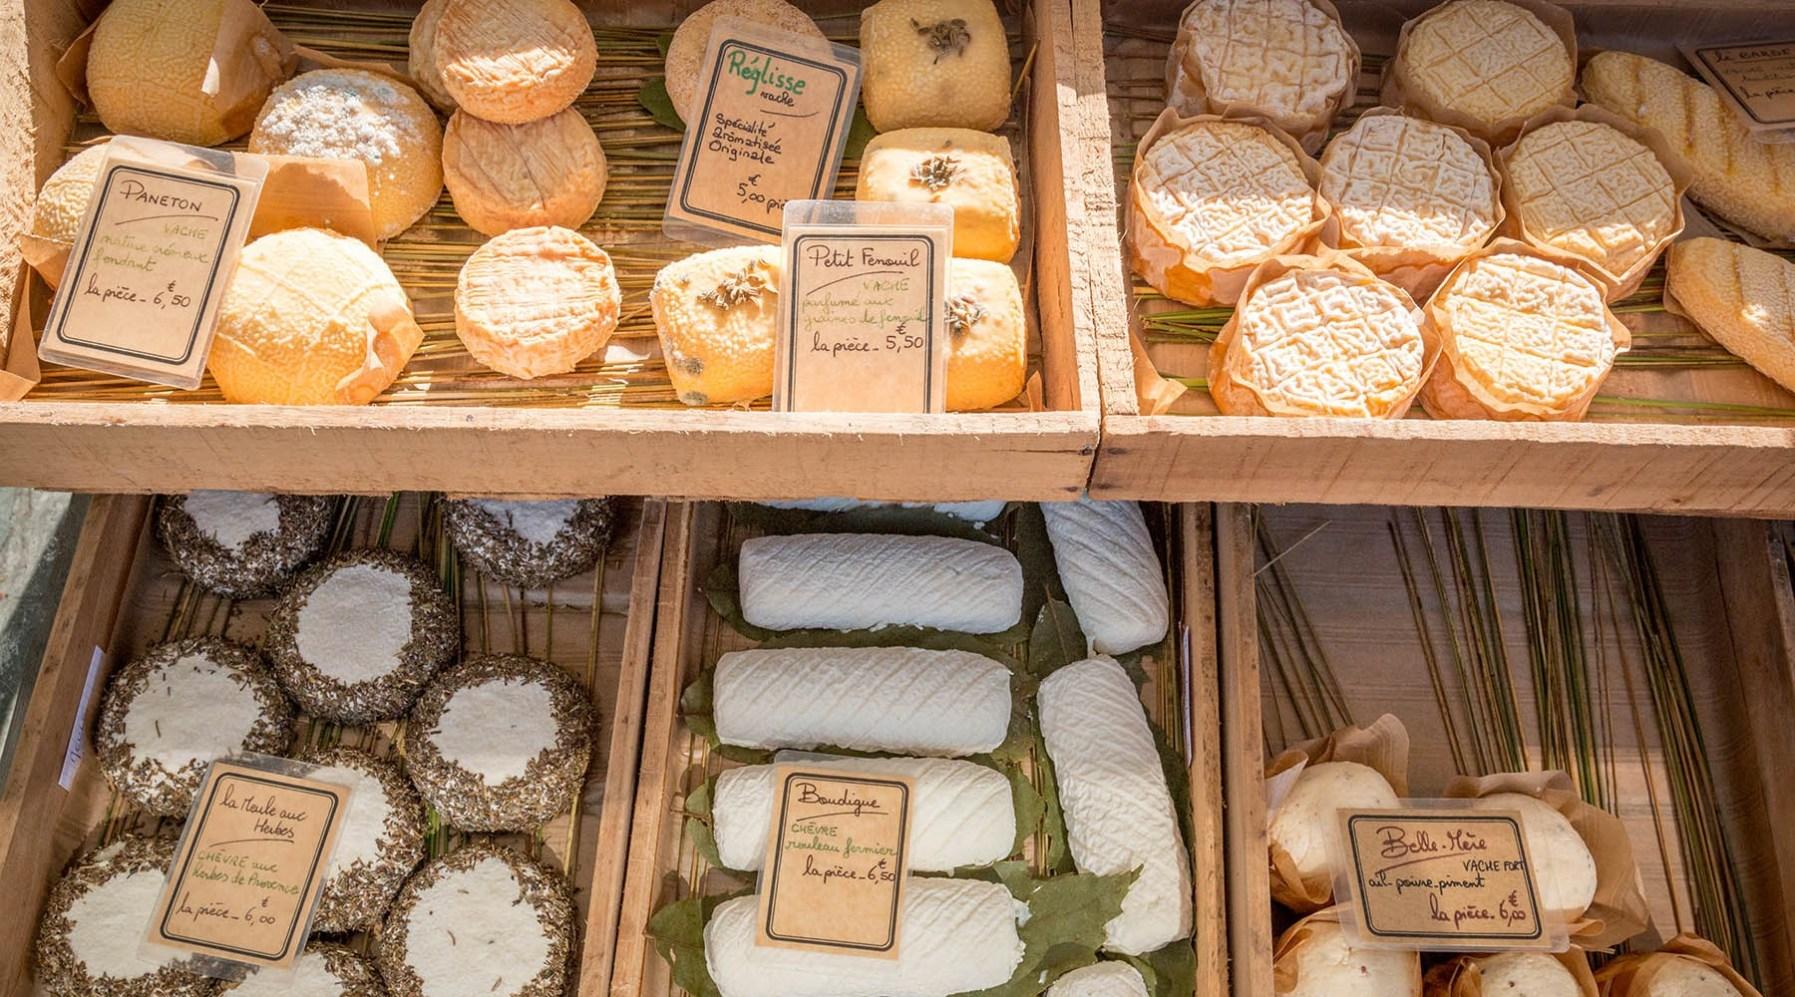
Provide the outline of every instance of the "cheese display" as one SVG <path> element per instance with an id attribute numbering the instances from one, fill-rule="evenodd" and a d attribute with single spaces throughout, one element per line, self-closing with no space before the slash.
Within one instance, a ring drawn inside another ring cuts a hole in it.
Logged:
<path id="1" fill-rule="evenodd" d="M 980 526 L 996 520 L 1003 512 L 1008 503 L 1001 500 L 937 503 L 896 503 L 903 508 L 924 508 Z M 890 506 L 894 504 L 846 498 L 816 498 L 792 500 L 763 500 L 759 504 L 770 508 L 825 513 L 832 513 Z"/>
<path id="2" fill-rule="evenodd" d="M 1058 573 L 1080 626 L 1093 651 L 1120 655 L 1163 639 L 1169 626 L 1169 595 L 1159 559 L 1139 505 L 1131 501 L 1097 501 L 1082 499 L 1071 502 L 1053 502 L 1040 504 Z"/>
<path id="3" fill-rule="evenodd" d="M 1275 969 L 1279 982 L 1277 997 L 1422 997 L 1422 975 L 1417 952 L 1353 947 L 1339 923 L 1312 917 L 1289 928 L 1278 942 Z"/>
<path id="4" fill-rule="evenodd" d="M 289 977 L 276 972 L 259 973 L 240 983 L 225 983 L 221 991 L 237 997 L 385 997 L 386 992 L 372 963 L 348 947 L 337 944 L 308 942 Z"/>
<path id="5" fill-rule="evenodd" d="M 106 7 L 94 26 L 86 62 L 86 91 L 107 130 L 202 146 L 216 145 L 245 134 L 271 90 L 293 72 L 295 57 L 293 48 L 252 0 L 117 0 Z"/>
<path id="6" fill-rule="evenodd" d="M 1190 862 L 1152 732 L 1134 684 L 1115 660 L 1100 656 L 1063 667 L 1042 680 L 1037 698 L 1041 735 L 1053 764 L 1066 824 L 1069 850 L 1080 871 L 1105 875 L 1140 870 L 1117 915 L 1106 926 L 1106 949 L 1132 955 L 1150 952 L 1190 934 L 1194 915 Z"/>
<path id="7" fill-rule="evenodd" d="M 575 912 L 566 882 L 557 872 L 501 845 L 484 842 L 467 845 L 429 862 L 406 883 L 378 935 L 377 965 L 390 997 L 426 997 L 493 994 L 497 997 L 563 997 L 576 943 Z"/>
<path id="8" fill-rule="evenodd" d="M 1580 420 L 1630 338 L 1626 328 L 1606 307 L 1602 288 L 1568 265 L 1520 250 L 1515 244 L 1500 242 L 1465 262 L 1449 276 L 1426 306 L 1426 316 L 1440 337 L 1440 357 L 1419 397 L 1426 411 L 1435 417 L 1513 420 Z"/>
<path id="9" fill-rule="evenodd" d="M 361 549 L 335 555 L 305 571 L 282 596 L 269 617 L 263 645 L 281 685 L 306 714 L 352 725 L 399 717 L 407 711 L 422 688 L 459 650 L 460 635 L 455 604 L 422 562 L 390 550 Z"/>
<path id="10" fill-rule="evenodd" d="M 1321 159 L 1319 193 L 1331 206 L 1338 231 L 1335 244 L 1378 276 L 1404 289 L 1419 302 L 1430 295 L 1454 264 L 1489 240 L 1506 215 L 1498 195 L 1499 182 L 1486 144 L 1459 129 L 1382 109 L 1369 111 L 1330 141 Z"/>
<path id="11" fill-rule="evenodd" d="M 859 37 L 863 65 L 862 102 L 871 125 L 880 132 L 931 126 L 956 127 L 987 131 L 997 128 L 1009 117 L 1012 85 L 1008 38 L 993 0 L 881 0 L 862 10 Z"/>
<path id="12" fill-rule="evenodd" d="M 568 809 L 584 782 L 598 720 L 588 694 L 567 671 L 551 663 L 521 655 L 478 655 L 444 671 L 421 693 L 408 718 L 408 734 L 404 749 L 408 769 L 421 794 L 445 823 L 465 831 L 532 830 Z"/>
<path id="13" fill-rule="evenodd" d="M 444 89 L 459 108 L 486 121 L 515 124 L 549 116 L 571 105 L 592 79 L 598 55 L 592 30 L 578 7 L 569 0 L 451 0 L 441 10 L 429 39 L 434 48 L 434 62 Z"/>
<path id="14" fill-rule="evenodd" d="M 1419 308 L 1408 294 L 1347 257 L 1320 258 L 1293 256 L 1268 262 L 1253 273 L 1237 308 L 1210 349 L 1210 393 L 1224 414 L 1267 416 L 1347 416 L 1388 419 L 1401 418 L 1421 389 L 1435 351 Z"/>
<path id="15" fill-rule="evenodd" d="M 1064 974 L 1046 990 L 1046 997 L 1150 997 L 1145 981 L 1140 972 L 1130 964 L 1119 962 L 1101 962 Z"/>
<path id="16" fill-rule="evenodd" d="M 809 750 L 821 747 L 953 757 L 990 752 L 1007 740 L 1011 714 L 1011 674 L 998 662 L 970 651 L 892 647 L 751 649 L 724 653 L 716 663 L 713 679 L 714 723 L 721 743 L 751 748 Z"/>
<path id="17" fill-rule="evenodd" d="M 1281 129 L 1318 146 L 1333 116 L 1354 97 L 1361 53 L 1330 5 L 1325 8 L 1314 0 L 1195 0 L 1183 12 L 1167 66 L 1167 104 L 1183 115 L 1234 113 L 1262 117 Z"/>
<path id="18" fill-rule="evenodd" d="M 748 246 L 702 252 L 664 266 L 657 274 L 649 297 L 667 372 L 681 403 L 696 406 L 752 401 L 772 394 L 778 299 L 783 277 L 783 259 L 778 246 Z"/>
<path id="19" fill-rule="evenodd" d="M 1404 25 L 1395 59 L 1386 71 L 1384 103 L 1417 109 L 1431 119 L 1462 126 L 1481 137 L 1503 142 L 1512 137 L 1528 119 L 1556 105 L 1573 105 L 1576 57 L 1569 14 L 1548 5 L 1497 0 L 1449 0 Z"/>
<path id="20" fill-rule="evenodd" d="M 1496 997 L 1509 994 L 1531 997 L 1583 997 L 1584 991 L 1581 983 L 1559 958 L 1541 953 L 1513 952 L 1498 954 L 1473 960 L 1484 993 Z"/>
<path id="21" fill-rule="evenodd" d="M 366 404 L 392 384 L 423 339 L 406 294 L 382 258 L 360 241 L 320 229 L 276 231 L 245 245 L 222 304 L 207 367 L 228 402 L 288 404 Z"/>
<path id="22" fill-rule="evenodd" d="M 1709 337 L 1787 390 L 1795 391 L 1795 263 L 1765 251 L 1717 238 L 1691 238 L 1675 243 L 1668 252 L 1666 306 L 1685 314 Z"/>
<path id="23" fill-rule="evenodd" d="M 1607 287 L 1610 301 L 1629 294 L 1683 226 L 1679 187 L 1652 148 L 1603 120 L 1558 119 L 1528 130 L 1502 154 L 1505 177 L 1504 193 L 1513 207 L 1512 217 L 1523 240 L 1572 255 L 1590 264 L 1589 272 Z"/>
<path id="24" fill-rule="evenodd" d="M 1545 911 L 1565 921 L 1575 921 L 1582 917 L 1594 898 L 1597 890 L 1597 866 L 1588 846 L 1567 818 L 1551 806 L 1535 797 L 1519 793 L 1495 793 L 1468 802 L 1475 809 L 1514 811 L 1520 814 L 1530 860 L 1538 871 L 1539 903 Z"/>
<path id="25" fill-rule="evenodd" d="M 773 630 L 809 628 L 847 630 L 903 625 L 979 634 L 1001 632 L 1019 623 L 1022 603 L 1022 568 L 1013 554 L 998 545 L 947 537 L 879 534 L 818 534 L 754 537 L 743 542 L 738 565 L 742 616 L 752 625 Z"/>
<path id="26" fill-rule="evenodd" d="M 375 235 L 385 240 L 406 230 L 437 202 L 442 189 L 442 132 L 434 112 L 416 91 L 390 77 L 356 69 L 322 69 L 304 73 L 276 88 L 261 108 L 248 141 L 249 151 L 257 153 L 360 161 L 366 168 Z"/>
<path id="27" fill-rule="evenodd" d="M 1276 255 L 1300 252 L 1319 232 L 1328 211 L 1313 187 L 1316 167 L 1288 136 L 1257 124 L 1203 116 L 1185 122 L 1169 109 L 1142 140 L 1130 187 L 1127 244 L 1133 270 L 1163 295 L 1195 305 L 1234 304 L 1253 266 Z"/>
<path id="28" fill-rule="evenodd" d="M 1016 926 L 1017 903 L 1002 885 L 984 881 L 917 877 L 909 881 L 903 901 L 900 950 L 897 959 L 879 959 L 804 950 L 764 947 L 754 944 L 757 900 L 754 896 L 737 897 L 717 906 L 704 930 L 705 961 L 721 997 L 931 997 L 983 990 L 1006 983 L 1022 960 L 1025 949 Z"/>
<path id="29" fill-rule="evenodd" d="M 442 158 L 443 178 L 457 213 L 475 230 L 487 235 L 536 226 L 557 226 L 576 230 L 591 218 L 603 196 L 608 177 L 606 157 L 595 132 L 578 111 L 568 108 L 538 120 L 512 125 L 489 122 L 461 111 L 452 115 L 444 132 Z"/>
<path id="30" fill-rule="evenodd" d="M 1271 816 L 1268 832 L 1272 863 L 1301 885 L 1301 895 L 1283 887 L 1284 876 L 1273 876 L 1273 895 L 1278 901 L 1298 911 L 1318 910 L 1332 894 L 1335 875 L 1341 864 L 1334 815 L 1341 808 L 1396 808 L 1400 802 L 1389 781 L 1378 771 L 1356 762 L 1336 761 L 1305 766 Z"/>
<path id="31" fill-rule="evenodd" d="M 176 566 L 200 588 L 233 598 L 250 598 L 270 594 L 303 566 L 321 553 L 329 537 L 335 505 L 333 498 L 247 492 L 196 490 L 185 495 L 163 496 L 156 502 L 155 533 Z"/>
<path id="32" fill-rule="evenodd" d="M 606 498 L 531 501 L 511 501 L 487 499 L 448 500 L 444 507 L 448 533 L 458 554 L 477 571 L 505 583 L 527 589 L 541 588 L 591 569 L 604 552 L 618 517 L 614 501 Z"/>
<path id="33" fill-rule="evenodd" d="M 1012 854 L 1017 836 L 1015 805 L 1008 777 L 996 769 L 960 759 L 900 758 L 806 759 L 801 763 L 811 768 L 910 776 L 916 780 L 908 869 L 919 872 L 950 872 L 961 867 L 988 866 Z M 718 854 L 727 868 L 756 872 L 762 867 L 776 793 L 773 765 L 757 765 L 726 770 L 717 777 L 712 799 L 713 830 Z"/>
<path id="34" fill-rule="evenodd" d="M 955 258 L 949 261 L 946 307 L 948 342 L 946 404 L 948 411 L 972 411 L 992 408 L 1012 401 L 1023 391 L 1027 372 L 1027 315 L 1020 286 L 1009 265 L 985 260 Z"/>
<path id="35" fill-rule="evenodd" d="M 487 241 L 463 265 L 455 288 L 455 329 L 467 351 L 481 364 L 516 378 L 527 379 L 568 372 L 607 343 L 620 321 L 621 296 L 610 255 L 576 232 L 558 226 L 514 229 Z"/>
<path id="36" fill-rule="evenodd" d="M 880 134 L 868 142 L 861 156 L 855 196 L 857 200 L 923 204 L 945 204 L 953 209 L 953 255 L 1009 263 L 1020 241 L 1020 209 L 1015 164 L 1007 138 L 964 128 L 908 128 Z"/>
<path id="37" fill-rule="evenodd" d="M 426 812 L 419 794 L 398 763 L 355 748 L 338 746 L 331 748 L 311 747 L 296 754 L 299 761 L 320 767 L 306 775 L 310 778 L 351 787 L 351 794 L 337 840 L 322 874 L 326 879 L 313 914 L 312 931 L 322 933 L 341 933 L 371 929 L 378 925 L 408 875 L 425 857 Z"/>
<path id="38" fill-rule="evenodd" d="M 1643 986 L 1636 989 L 1638 997 L 1744 997 L 1743 993 L 1718 970 L 1698 962 L 1684 959 L 1664 962 Z M 1636 991 L 1626 991 L 1630 995 Z"/>
<path id="39" fill-rule="evenodd" d="M 102 161 L 106 158 L 107 146 L 102 143 L 85 148 L 56 169 L 41 187 L 32 206 L 29 225 L 20 242 L 37 241 L 36 253 L 27 252 L 28 260 L 52 289 L 59 284 L 64 264 L 92 195 Z"/>
<path id="40" fill-rule="evenodd" d="M 1656 131 L 1692 171 L 1689 193 L 1698 203 L 1724 220 L 1757 235 L 1774 239 L 1795 240 L 1795 145 L 1766 142 L 1753 135 L 1712 88 L 1675 67 L 1644 56 L 1621 51 L 1596 53 L 1583 69 L 1581 84 L 1588 100 L 1638 126 Z"/>
<path id="41" fill-rule="evenodd" d="M 216 758 L 246 752 L 282 755 L 293 740 L 293 710 L 255 649 L 217 637 L 195 637 L 153 647 L 112 675 L 100 704 L 93 749 L 104 772 L 123 797 L 155 815 L 184 818 L 209 766 Z"/>
<path id="42" fill-rule="evenodd" d="M 435 32 L 443 10 L 450 0 L 425 0 L 414 19 L 408 35 L 408 74 L 420 92 L 435 108 L 452 112 L 455 108 L 454 99 L 446 89 L 437 60 L 435 41 Z"/>
<path id="43" fill-rule="evenodd" d="M 175 851 L 175 839 L 126 836 L 77 860 L 49 892 L 33 949 L 35 979 L 49 994 L 106 997 L 210 997 L 218 991 L 217 982 L 179 967 L 183 954 L 170 950 L 151 954 L 136 944 L 150 922 Z"/>
<path id="44" fill-rule="evenodd" d="M 712 0 L 680 20 L 665 51 L 665 86 L 673 107 L 682 119 L 689 122 L 699 110 L 697 106 L 707 68 L 702 63 L 712 31 L 718 18 L 739 19 L 808 38 L 820 44 L 826 41 L 824 33 L 806 13 L 784 0 Z"/>

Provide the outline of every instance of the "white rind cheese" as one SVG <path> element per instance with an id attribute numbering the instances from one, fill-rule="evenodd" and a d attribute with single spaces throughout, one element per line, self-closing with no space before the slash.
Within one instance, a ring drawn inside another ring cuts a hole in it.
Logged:
<path id="1" fill-rule="evenodd" d="M 995 633 L 1012 627 L 1020 620 L 1023 582 L 1020 564 L 1009 551 L 994 545 L 949 537 L 875 534 L 803 534 L 750 538 L 741 545 L 739 578 L 741 610 L 749 624 L 776 630 L 816 628 L 845 630 L 905 625 L 975 633 Z"/>
<path id="2" fill-rule="evenodd" d="M 1093 651 L 1114 654 L 1125 653 L 1163 638 L 1169 625 L 1169 600 L 1162 570 L 1139 505 L 1131 501 L 1085 501 L 1046 503 L 1041 505 L 1059 574 L 1080 625 Z"/>
<path id="3" fill-rule="evenodd" d="M 938 503 L 905 502 L 896 504 L 906 509 L 929 508 L 936 512 L 980 526 L 997 519 L 1008 503 L 1003 500 Z M 815 498 L 796 500 L 767 500 L 758 504 L 774 509 L 829 513 L 884 507 L 895 504 L 847 498 Z"/>
<path id="4" fill-rule="evenodd" d="M 916 779 L 909 870 L 944 873 L 961 867 L 990 865 L 1012 853 L 1016 835 L 1015 807 L 1008 778 L 992 768 L 965 761 L 931 758 L 839 758 L 802 762 L 815 768 L 910 776 Z M 776 792 L 774 765 L 758 765 L 727 770 L 717 777 L 712 808 L 716 844 L 723 866 L 750 872 L 762 868 Z"/>
<path id="5" fill-rule="evenodd" d="M 1144 979 L 1133 966 L 1120 962 L 1101 962 L 1074 971 L 1059 978 L 1047 991 L 1046 997 L 1150 997 Z"/>
<path id="6" fill-rule="evenodd" d="M 1010 672 L 995 660 L 968 651 L 903 648 L 790 648 L 735 651 L 719 657 L 713 683 L 714 722 L 721 743 L 761 749 L 834 747 L 936 756 L 960 756 L 992 751 L 1007 738 L 1011 705 Z"/>
<path id="7" fill-rule="evenodd" d="M 1054 768 L 1068 832 L 1068 845 L 1079 871 L 1102 875 L 1141 869 L 1117 916 L 1106 925 L 1106 949 L 1132 955 L 1144 954 L 1189 935 L 1193 919 L 1190 863 L 1151 729 L 1132 681 L 1115 660 L 1099 656 L 1061 668 L 1042 682 L 1038 695 L 1040 729 Z"/>
<path id="8" fill-rule="evenodd" d="M 992 988 L 1008 981 L 1025 954 L 1016 923 L 1017 903 L 1002 885 L 974 880 L 912 878 L 907 887 L 902 915 L 900 956 L 894 960 L 755 946 L 757 898 L 749 895 L 719 904 L 705 930 L 705 953 L 710 975 L 723 997 L 934 997 Z"/>

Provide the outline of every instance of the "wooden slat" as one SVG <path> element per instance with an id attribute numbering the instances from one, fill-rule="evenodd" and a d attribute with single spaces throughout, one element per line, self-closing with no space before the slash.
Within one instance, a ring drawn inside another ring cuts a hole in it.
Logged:
<path id="1" fill-rule="evenodd" d="M 1189 771 L 1189 789 L 1193 807 L 1191 854 L 1197 916 L 1194 939 L 1198 969 L 1196 997 L 1229 997 L 1226 818 L 1223 794 L 1226 765 L 1222 744 L 1220 651 L 1217 645 L 1217 611 L 1216 560 L 1213 507 L 1188 503 L 1175 509 L 1183 554 L 1181 604 L 1182 628 L 1190 646 L 1188 721 L 1193 750 Z"/>
<path id="2" fill-rule="evenodd" d="M 1268 864 L 1267 812 L 1263 781 L 1265 762 L 1254 583 L 1255 561 L 1250 507 L 1226 504 L 1215 509 L 1220 681 L 1220 717 L 1226 805 L 1228 934 L 1233 955 L 1231 974 L 1234 997 L 1273 997 L 1270 956 L 1273 942 Z"/>

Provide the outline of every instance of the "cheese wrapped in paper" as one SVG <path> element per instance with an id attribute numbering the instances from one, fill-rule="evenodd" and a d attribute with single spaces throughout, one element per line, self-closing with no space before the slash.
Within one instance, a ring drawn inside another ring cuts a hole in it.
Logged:
<path id="1" fill-rule="evenodd" d="M 948 537 L 877 534 L 802 534 L 750 538 L 741 545 L 739 577 L 741 611 L 749 624 L 775 630 L 810 628 L 848 630 L 904 625 L 974 633 L 996 633 L 1014 626 L 1020 620 L 1023 583 L 1021 565 L 1009 551 L 994 545 Z"/>
<path id="2" fill-rule="evenodd" d="M 1057 569 L 1081 628 L 1095 651 L 1114 654 L 1125 653 L 1163 638 L 1169 625 L 1169 598 L 1161 566 L 1138 503 L 1130 501 L 1095 501 L 1084 499 L 1073 502 L 1041 503 Z"/>
<path id="3" fill-rule="evenodd" d="M 1360 51 L 1331 6 L 1308 0 L 1195 0 L 1182 14 L 1167 68 L 1167 104 L 1187 116 L 1207 113 L 1261 116 L 1313 147 L 1318 147 L 1334 115 L 1353 98 L 1360 66 Z"/>

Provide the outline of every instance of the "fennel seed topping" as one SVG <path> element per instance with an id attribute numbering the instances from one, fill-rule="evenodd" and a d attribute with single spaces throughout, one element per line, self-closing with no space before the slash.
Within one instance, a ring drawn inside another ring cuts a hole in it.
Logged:
<path id="1" fill-rule="evenodd" d="M 925 25 L 912 18 L 911 23 L 918 34 L 924 37 L 928 46 L 935 54 L 934 63 L 939 63 L 944 56 L 962 56 L 972 39 L 965 19 L 959 18 L 948 19 Z"/>
<path id="2" fill-rule="evenodd" d="M 730 273 L 711 291 L 700 293 L 697 299 L 726 311 L 743 301 L 756 300 L 765 286 L 765 280 L 750 267 L 736 273 Z"/>
<path id="3" fill-rule="evenodd" d="M 956 159 L 950 156 L 937 154 L 929 157 L 916 164 L 910 175 L 910 182 L 924 186 L 931 192 L 938 192 L 950 185 L 960 168 Z"/>
<path id="4" fill-rule="evenodd" d="M 946 321 L 950 335 L 958 337 L 967 334 L 972 326 L 981 320 L 985 314 L 985 309 L 970 296 L 951 296 L 946 303 Z"/>

